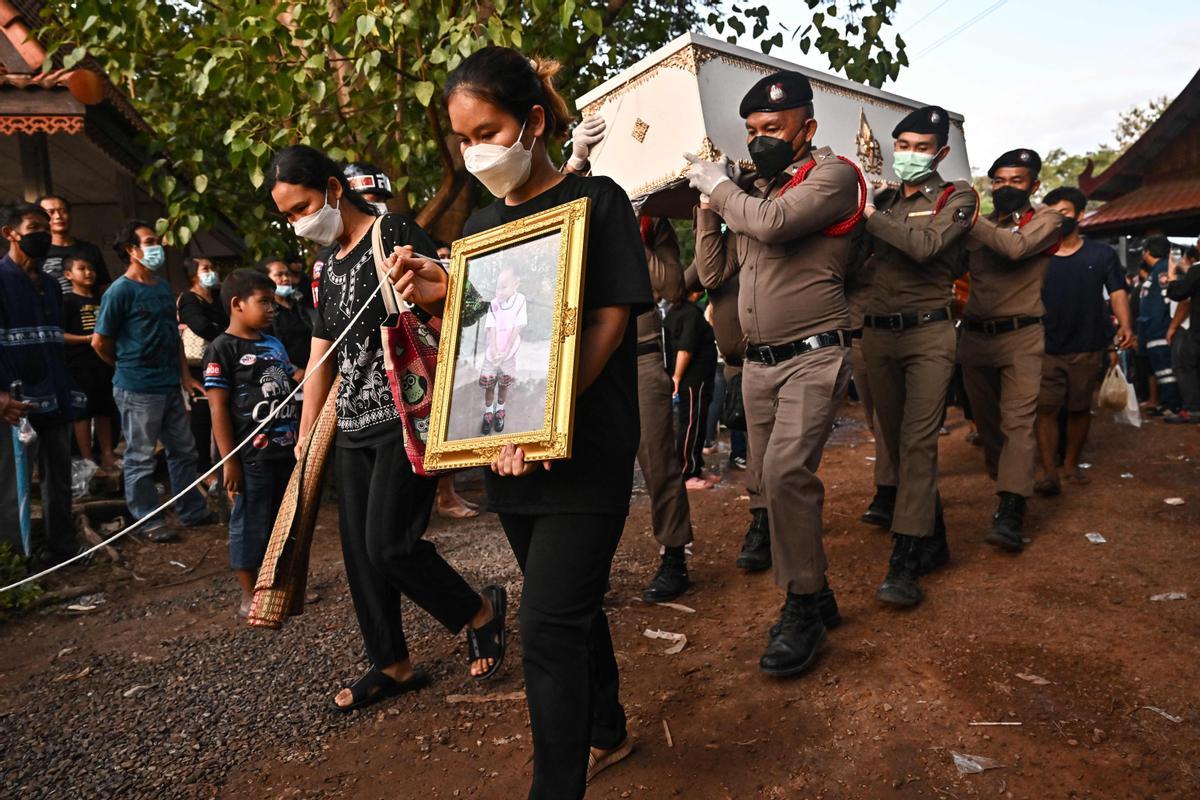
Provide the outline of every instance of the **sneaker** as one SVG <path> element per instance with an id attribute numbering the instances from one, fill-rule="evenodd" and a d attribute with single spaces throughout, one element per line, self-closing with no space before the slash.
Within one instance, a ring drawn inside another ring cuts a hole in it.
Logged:
<path id="1" fill-rule="evenodd" d="M 180 536 L 178 531 L 173 527 L 165 525 L 148 531 L 143 532 L 143 537 L 150 542 L 161 544 L 174 542 L 179 540 Z"/>
<path id="2" fill-rule="evenodd" d="M 1196 413 L 1183 410 L 1176 415 L 1164 418 L 1164 422 L 1171 424 L 1196 424 L 1200 423 L 1200 413 Z"/>
<path id="3" fill-rule="evenodd" d="M 728 463 L 728 468 L 732 470 L 743 470 L 747 469 L 747 458 L 740 456 L 731 456 Z"/>
<path id="4" fill-rule="evenodd" d="M 491 432 L 494 416 L 492 412 L 484 412 L 481 428 L 481 435 L 487 436 Z"/>
<path id="5" fill-rule="evenodd" d="M 504 409 L 498 409 L 495 413 L 493 420 L 493 430 L 498 433 L 502 432 L 504 429 L 506 413 Z"/>

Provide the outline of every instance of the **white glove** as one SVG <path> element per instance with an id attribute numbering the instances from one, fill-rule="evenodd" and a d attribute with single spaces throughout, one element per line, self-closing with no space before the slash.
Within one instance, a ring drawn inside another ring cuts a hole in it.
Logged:
<path id="1" fill-rule="evenodd" d="M 587 165 L 591 151 L 605 137 L 606 125 L 605 120 L 599 115 L 595 115 L 586 118 L 577 125 L 572 134 L 572 154 L 568 160 L 568 166 L 577 171 L 582 171 Z"/>
<path id="2" fill-rule="evenodd" d="M 710 196 L 715 188 L 723 182 L 732 180 L 731 171 L 731 166 L 727 158 L 723 158 L 717 162 L 706 161 L 691 153 L 683 153 L 684 157 L 691 165 L 687 174 L 690 187 L 694 188 L 703 196 Z"/>

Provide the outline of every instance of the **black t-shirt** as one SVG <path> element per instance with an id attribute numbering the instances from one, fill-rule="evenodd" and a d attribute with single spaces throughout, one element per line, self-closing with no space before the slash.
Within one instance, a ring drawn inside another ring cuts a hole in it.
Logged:
<path id="1" fill-rule="evenodd" d="M 369 230 L 345 257 L 336 258 L 337 244 L 320 252 L 314 267 L 314 277 L 318 289 L 315 300 L 318 314 L 313 331 L 313 337 L 333 341 L 341 334 L 367 297 L 371 297 L 370 306 L 339 346 L 335 358 L 342 379 L 336 401 L 338 430 L 337 445 L 345 447 L 373 446 L 403 433 L 387 377 L 379 327 L 386 321 L 386 311 L 379 293 L 372 294 L 378 286 Z M 382 240 L 384 253 L 390 253 L 394 247 L 411 244 L 416 252 L 428 255 L 435 253 L 433 242 L 424 231 L 406 216 L 392 213 L 383 217 Z"/>
<path id="2" fill-rule="evenodd" d="M 691 353 L 692 358 L 682 379 L 690 384 L 709 380 L 716 367 L 717 354 L 713 329 L 698 306 L 687 300 L 673 306 L 666 316 L 663 323 L 668 352 L 668 371 L 673 375 L 677 352 L 681 350 Z"/>
<path id="3" fill-rule="evenodd" d="M 83 258 L 93 265 L 96 275 L 96 287 L 102 287 L 112 283 L 100 249 L 91 243 L 77 239 L 70 246 L 51 245 L 42 264 L 42 271 L 58 281 L 65 297 L 72 292 L 72 285 L 63 273 L 63 262 L 69 256 Z"/>
<path id="4" fill-rule="evenodd" d="M 309 360 L 313 330 L 312 318 L 314 314 L 311 308 L 305 309 L 303 298 L 293 296 L 290 308 L 281 304 L 276 304 L 274 321 L 270 332 L 284 344 L 291 362 L 298 368 L 306 369 Z"/>
<path id="5" fill-rule="evenodd" d="M 288 360 L 286 351 L 279 340 L 267 334 L 256 340 L 245 339 L 222 332 L 207 346 L 204 362 L 204 388 L 227 390 L 235 442 L 240 443 L 296 388 L 291 376 L 295 369 Z M 271 458 L 292 457 L 297 438 L 299 409 L 293 397 L 278 415 L 238 456 L 244 461 Z"/>
<path id="6" fill-rule="evenodd" d="M 584 312 L 608 306 L 631 306 L 625 336 L 593 384 L 576 399 L 571 460 L 555 462 L 550 472 L 541 469 L 521 478 L 501 477 L 485 472 L 489 506 L 493 511 L 518 514 L 579 513 L 627 515 L 632 489 L 632 474 L 640 433 L 637 390 L 636 353 L 636 316 L 652 307 L 649 274 L 637 219 L 625 193 L 608 177 L 581 177 L 569 173 L 558 185 L 517 206 L 507 206 L 502 199 L 475 213 L 466 223 L 464 234 L 474 234 L 587 196 L 591 203 L 582 308 Z"/>
<path id="7" fill-rule="evenodd" d="M 63 312 L 64 332 L 70 334 L 88 336 L 93 335 L 101 301 L 100 294 L 87 297 L 70 292 L 63 295 Z M 71 371 L 100 368 L 111 369 L 102 361 L 89 344 L 65 344 L 66 363 Z"/>
<path id="8" fill-rule="evenodd" d="M 1095 352 L 1106 348 L 1111 341 L 1113 333 L 1104 294 L 1127 289 L 1122 268 L 1112 247 L 1086 239 L 1079 250 L 1068 256 L 1054 256 L 1047 270 L 1043 288 L 1045 344 L 1045 353 L 1054 355 Z"/>

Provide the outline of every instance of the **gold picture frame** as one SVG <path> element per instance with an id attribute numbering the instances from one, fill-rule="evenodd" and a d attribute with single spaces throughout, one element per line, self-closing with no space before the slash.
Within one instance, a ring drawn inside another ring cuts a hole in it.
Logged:
<path id="1" fill-rule="evenodd" d="M 433 471 L 489 465 L 505 444 L 520 445 L 529 461 L 565 459 L 571 457 L 582 299 L 586 262 L 590 200 L 584 197 L 453 242 L 424 464 Z M 494 430 L 496 416 L 487 398 L 497 401 L 503 388 L 507 400 L 502 431 Z M 490 413 L 493 429 L 485 434 L 483 421 Z"/>

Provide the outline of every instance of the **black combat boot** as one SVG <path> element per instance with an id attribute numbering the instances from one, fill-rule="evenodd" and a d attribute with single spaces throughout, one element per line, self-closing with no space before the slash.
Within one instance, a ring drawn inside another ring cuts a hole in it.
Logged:
<path id="1" fill-rule="evenodd" d="M 948 563 L 950 558 L 950 554 L 946 537 L 946 529 L 942 509 L 939 503 L 936 513 L 934 531 L 932 536 L 920 540 L 920 548 L 918 556 L 918 575 L 927 575 Z"/>
<path id="2" fill-rule="evenodd" d="M 836 628 L 842 624 L 842 620 L 834 594 L 827 584 L 815 595 L 819 613 L 828 631 Z M 778 622 L 769 629 L 768 636 L 769 640 L 774 638 L 780 632 L 780 624 Z"/>
<path id="3" fill-rule="evenodd" d="M 920 554 L 923 548 L 921 538 L 900 534 L 893 534 L 894 545 L 889 564 L 889 570 L 885 579 L 877 591 L 876 598 L 881 602 L 908 608 L 918 605 L 924 597 L 918 584 Z"/>
<path id="4" fill-rule="evenodd" d="M 998 507 L 993 516 L 994 522 L 985 538 L 986 542 L 1009 552 L 1017 553 L 1023 551 L 1024 543 L 1022 530 L 1027 501 L 1023 496 L 1008 492 L 999 492 L 1000 499 Z"/>
<path id="5" fill-rule="evenodd" d="M 875 525 L 887 530 L 891 527 L 896 499 L 897 487 L 893 486 L 877 485 L 877 491 L 868 508 L 861 518 L 864 522 Z"/>
<path id="6" fill-rule="evenodd" d="M 760 670 L 766 674 L 775 677 L 784 677 L 796 675 L 810 668 L 817 659 L 820 647 L 826 637 L 827 629 L 822 619 L 817 594 L 801 595 L 789 593 L 783 608 L 777 630 L 760 659 Z"/>
<path id="7" fill-rule="evenodd" d="M 658 571 L 643 591 L 643 598 L 646 602 L 655 603 L 670 601 L 682 595 L 690 586 L 684 547 L 669 547 L 664 550 Z"/>
<path id="8" fill-rule="evenodd" d="M 768 512 L 764 509 L 752 510 L 752 521 L 746 533 L 743 545 L 736 561 L 737 567 L 752 572 L 762 571 L 771 567 L 772 561 L 771 556 L 769 523 Z"/>

